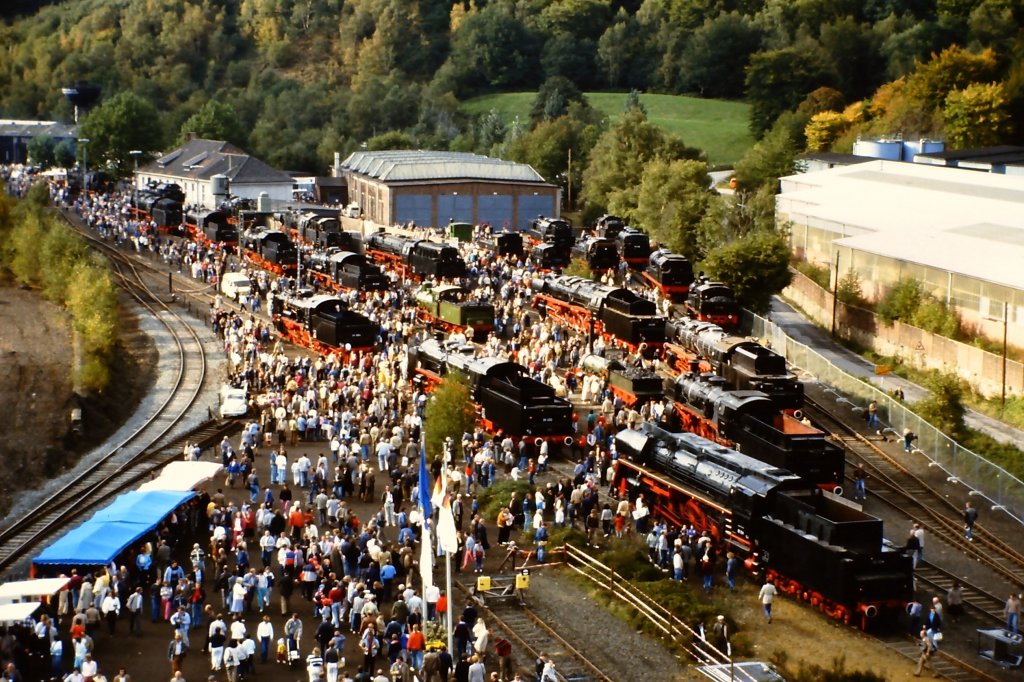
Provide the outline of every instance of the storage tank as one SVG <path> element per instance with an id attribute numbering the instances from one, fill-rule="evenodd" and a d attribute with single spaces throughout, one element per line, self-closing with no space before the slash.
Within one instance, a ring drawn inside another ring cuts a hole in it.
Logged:
<path id="1" fill-rule="evenodd" d="M 903 160 L 912 161 L 915 155 L 920 154 L 944 152 L 944 142 L 940 140 L 920 139 L 918 140 L 908 140 L 903 142 Z"/>
<path id="2" fill-rule="evenodd" d="M 896 140 L 886 140 L 858 140 L 854 143 L 853 150 L 854 155 L 886 160 L 899 161 L 903 150 L 903 146 L 901 142 Z"/>
<path id="3" fill-rule="evenodd" d="M 270 195 L 266 192 L 260 192 L 257 199 L 257 211 L 261 213 L 268 213 L 272 211 Z"/>
<path id="4" fill-rule="evenodd" d="M 211 177 L 211 191 L 213 196 L 218 197 L 226 197 L 229 193 L 229 180 L 227 176 L 222 174 L 218 174 Z"/>

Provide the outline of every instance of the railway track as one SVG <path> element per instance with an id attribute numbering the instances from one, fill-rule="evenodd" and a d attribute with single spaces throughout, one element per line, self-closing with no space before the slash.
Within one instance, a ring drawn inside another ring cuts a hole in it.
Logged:
<path id="1" fill-rule="evenodd" d="M 455 586 L 464 593 L 467 600 L 471 600 L 488 613 L 490 620 L 510 637 L 527 654 L 535 661 L 542 653 L 553 660 L 559 680 L 567 682 L 615 682 L 596 667 L 578 650 L 563 638 L 526 605 L 520 603 L 518 599 L 486 600 L 474 595 L 468 586 L 456 581 Z"/>
<path id="2" fill-rule="evenodd" d="M 922 525 L 929 533 L 929 542 L 942 542 L 965 553 L 999 577 L 1020 588 L 1024 571 L 1024 556 L 1012 546 L 980 526 L 975 525 L 973 542 L 965 539 L 961 508 L 871 439 L 858 432 L 808 396 L 803 411 L 820 427 L 828 431 L 846 451 L 848 462 L 863 463 L 870 477 L 869 494 L 891 509 Z M 1003 614 L 1004 599 L 974 582 L 926 560 L 921 560 L 914 571 L 917 586 L 927 585 L 931 593 L 945 594 L 956 579 L 962 587 L 965 606 L 990 625 L 1001 626 L 1005 621 Z M 986 672 L 967 660 L 940 649 L 940 655 L 932 660 L 937 672 L 944 678 L 957 681 L 1002 679 Z M 916 659 L 919 653 L 916 641 L 908 636 L 895 635 L 879 639 L 888 647 L 912 659 Z"/>
<path id="3" fill-rule="evenodd" d="M 159 341 L 164 352 L 170 350 L 176 358 L 171 376 L 158 382 L 155 388 L 157 404 L 150 416 L 55 494 L 0 531 L 0 570 L 6 570 L 52 538 L 67 522 L 146 477 L 156 468 L 180 457 L 185 439 L 176 437 L 174 430 L 190 412 L 200 395 L 207 372 L 207 358 L 202 341 L 195 329 L 149 287 L 137 265 L 128 257 L 87 232 L 79 232 L 111 258 L 114 273 L 129 294 L 162 323 L 166 336 Z M 214 442 L 233 428 L 232 424 L 212 420 L 187 436 L 192 442 L 201 441 Z M 78 228 L 68 220 L 73 230 Z"/>

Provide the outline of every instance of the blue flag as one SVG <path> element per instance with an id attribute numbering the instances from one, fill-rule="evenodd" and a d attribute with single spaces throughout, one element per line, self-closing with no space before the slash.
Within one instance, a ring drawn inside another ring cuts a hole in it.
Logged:
<path id="1" fill-rule="evenodd" d="M 419 481 L 418 488 L 419 501 L 425 521 L 431 517 L 432 513 L 432 508 L 429 479 L 429 476 L 426 463 L 426 454 L 424 445 L 421 442 Z"/>

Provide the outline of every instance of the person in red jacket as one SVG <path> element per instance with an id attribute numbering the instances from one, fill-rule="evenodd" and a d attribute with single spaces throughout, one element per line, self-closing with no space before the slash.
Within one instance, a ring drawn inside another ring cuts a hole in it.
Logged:
<path id="1" fill-rule="evenodd" d="M 409 662 L 411 667 L 417 671 L 422 670 L 423 666 L 425 645 L 425 638 L 418 625 L 414 625 L 410 634 L 408 635 L 406 647 L 409 654 Z"/>

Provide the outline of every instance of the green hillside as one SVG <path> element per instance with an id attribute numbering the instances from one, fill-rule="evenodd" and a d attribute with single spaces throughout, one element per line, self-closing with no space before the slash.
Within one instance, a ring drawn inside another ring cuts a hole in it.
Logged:
<path id="1" fill-rule="evenodd" d="M 707 152 L 709 163 L 715 165 L 732 165 L 755 143 L 749 128 L 749 105 L 739 102 L 657 94 L 643 94 L 639 98 L 647 111 L 649 120 L 673 135 L 681 137 L 688 145 L 700 148 Z M 516 117 L 526 123 L 536 93 L 518 92 L 477 97 L 462 103 L 461 110 L 469 114 L 481 114 L 493 109 L 501 113 L 506 122 L 511 123 Z M 623 111 L 627 95 L 623 93 L 585 93 L 592 106 L 611 118 L 617 119 Z"/>

